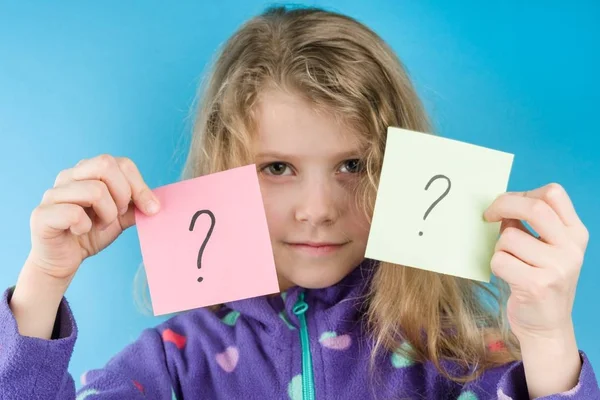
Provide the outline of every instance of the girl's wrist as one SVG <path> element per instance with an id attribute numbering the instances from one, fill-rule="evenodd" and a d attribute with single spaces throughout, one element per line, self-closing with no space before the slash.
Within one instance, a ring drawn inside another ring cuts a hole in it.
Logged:
<path id="1" fill-rule="evenodd" d="M 19 333 L 24 336 L 36 337 L 50 340 L 59 305 L 68 287 L 69 282 L 58 280 L 46 274 L 27 260 L 20 273 L 15 287 L 12 294 L 9 305 L 18 325 Z"/>
<path id="2" fill-rule="evenodd" d="M 565 343 L 571 341 L 575 342 L 575 332 L 572 320 L 567 322 L 566 322 L 561 326 L 555 329 L 543 331 L 520 333 L 515 332 L 515 334 L 518 339 L 520 344 L 527 346 L 538 345 L 542 343 L 546 344 L 559 343 Z"/>
<path id="3" fill-rule="evenodd" d="M 530 398 L 535 398 L 568 391 L 577 385 L 582 364 L 572 324 L 553 332 L 547 332 L 537 335 L 527 335 L 519 339 L 528 389 Z"/>

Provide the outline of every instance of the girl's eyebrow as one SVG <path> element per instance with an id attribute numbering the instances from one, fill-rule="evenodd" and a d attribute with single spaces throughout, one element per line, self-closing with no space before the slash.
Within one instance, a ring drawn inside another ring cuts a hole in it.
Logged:
<path id="1" fill-rule="evenodd" d="M 290 153 L 288 154 L 280 152 L 274 151 L 264 151 L 256 154 L 256 158 L 261 158 L 284 159 L 293 159 L 303 156 L 296 153 Z M 336 153 L 331 156 L 332 159 L 347 159 L 356 158 L 360 157 L 361 150 L 357 148 L 357 149 L 348 150 Z"/>

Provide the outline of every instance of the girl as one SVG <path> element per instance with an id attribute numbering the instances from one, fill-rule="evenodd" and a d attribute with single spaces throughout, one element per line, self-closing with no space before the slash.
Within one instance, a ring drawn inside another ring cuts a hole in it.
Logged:
<path id="1" fill-rule="evenodd" d="M 490 266 L 501 280 L 491 285 L 411 268 L 363 259 L 388 125 L 426 132 L 431 128 L 405 71 L 388 46 L 369 29 L 348 17 L 320 10 L 274 8 L 248 22 L 226 43 L 207 85 L 197 119 L 184 179 L 256 162 L 282 295 L 258 297 L 182 313 L 149 330 L 109 361 L 105 368 L 84 373 L 79 399 L 426 399 L 599 399 L 600 393 L 590 362 L 576 344 L 571 315 L 574 293 L 589 235 L 565 193 L 556 183 L 524 193 L 508 193 L 495 200 L 483 214 L 488 222 L 502 222 L 502 231 Z M 82 261 L 105 248 L 134 223 L 135 206 L 150 216 L 159 211 L 159 205 L 131 160 L 106 155 L 83 161 L 60 174 L 31 216 L 32 248 L 15 287 L 6 290 L 0 309 L 0 394 L 2 399 L 76 399 L 74 382 L 67 370 L 78 330 L 64 294 Z M 520 221 L 525 219 L 541 236 L 533 237 Z"/>

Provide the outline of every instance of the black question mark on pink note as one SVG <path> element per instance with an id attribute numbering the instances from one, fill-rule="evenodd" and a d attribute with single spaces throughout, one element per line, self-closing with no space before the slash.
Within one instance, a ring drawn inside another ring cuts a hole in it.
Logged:
<path id="1" fill-rule="evenodd" d="M 211 225 L 203 242 L 198 254 L 197 263 L 197 268 L 199 269 L 201 268 L 202 256 L 207 243 L 210 238 L 214 228 L 216 221 L 214 214 L 208 209 L 198 211 L 193 215 L 189 229 L 189 231 L 193 231 L 196 219 L 203 214 L 207 214 L 211 219 Z M 204 278 L 199 277 L 197 282 L 202 282 Z"/>
<path id="2" fill-rule="evenodd" d="M 425 220 L 434 207 L 449 193 L 451 186 L 451 181 L 447 176 L 440 174 L 433 176 L 425 186 L 425 190 L 428 190 L 429 187 L 432 183 L 433 182 L 438 179 L 446 179 L 448 183 L 448 186 L 444 193 L 435 201 L 431 204 L 427 210 L 424 215 L 423 220 Z M 419 236 L 423 235 L 423 231 L 419 231 Z"/>

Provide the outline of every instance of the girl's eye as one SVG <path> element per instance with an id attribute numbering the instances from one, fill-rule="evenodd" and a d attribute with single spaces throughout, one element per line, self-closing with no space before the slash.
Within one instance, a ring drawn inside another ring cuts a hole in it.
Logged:
<path id="1" fill-rule="evenodd" d="M 362 165 L 359 159 L 353 159 L 345 161 L 340 169 L 341 172 L 348 173 L 357 173 L 362 171 Z"/>
<path id="2" fill-rule="evenodd" d="M 273 162 L 262 169 L 267 171 L 269 175 L 281 176 L 286 175 L 285 171 L 289 169 L 288 165 L 282 162 Z"/>

